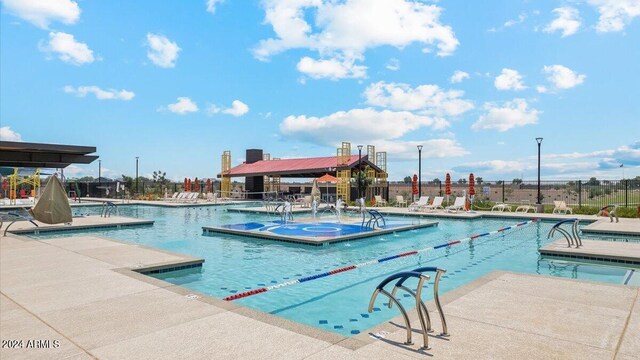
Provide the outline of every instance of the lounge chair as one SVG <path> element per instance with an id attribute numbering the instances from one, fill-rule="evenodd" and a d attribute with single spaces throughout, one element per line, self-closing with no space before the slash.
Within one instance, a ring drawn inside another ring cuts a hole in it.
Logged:
<path id="1" fill-rule="evenodd" d="M 388 204 L 386 200 L 381 197 L 383 196 L 378 195 L 374 195 L 374 196 L 376 203 L 375 205 L 376 207 L 387 206 Z"/>
<path id="2" fill-rule="evenodd" d="M 419 211 L 423 209 L 427 206 L 429 205 L 429 196 L 421 196 L 418 201 L 412 203 L 408 206 L 408 210 L 411 211 Z"/>
<path id="3" fill-rule="evenodd" d="M 554 214 L 558 214 L 562 213 L 565 214 L 570 213 L 568 214 L 573 214 L 572 209 L 570 206 L 569 208 L 565 202 L 566 201 L 554 201 L 554 206 L 553 212 Z"/>
<path id="4" fill-rule="evenodd" d="M 176 202 L 180 201 L 184 198 L 187 193 L 185 192 L 180 192 L 175 198 L 169 199 L 169 201 Z"/>
<path id="5" fill-rule="evenodd" d="M 464 197 L 456 197 L 456 198 L 453 205 L 447 206 L 446 209 L 449 212 L 457 212 L 461 210 L 464 210 L 466 202 L 466 198 Z"/>
<path id="6" fill-rule="evenodd" d="M 534 206 L 530 205 L 530 201 L 528 200 L 522 200 L 521 203 L 521 205 L 516 208 L 515 212 L 519 212 L 528 213 L 530 209 L 531 210 L 535 213 L 537 209 Z"/>
<path id="7" fill-rule="evenodd" d="M 440 196 L 435 196 L 431 205 L 427 205 L 423 207 L 423 209 L 428 210 L 429 210 L 432 212 L 436 210 L 436 209 L 440 209 L 444 210 L 444 208 L 442 205 L 444 198 L 445 197 Z"/>
<path id="8" fill-rule="evenodd" d="M 174 194 L 170 197 L 164 199 L 164 201 L 173 201 L 177 197 L 179 193 L 178 192 L 174 192 Z"/>
<path id="9" fill-rule="evenodd" d="M 509 212 L 513 211 L 512 210 L 511 205 L 504 203 L 496 203 L 491 209 L 492 212 L 504 212 L 505 210 Z"/>
<path id="10" fill-rule="evenodd" d="M 402 195 L 397 195 L 396 198 L 395 206 L 398 207 L 406 207 L 407 205 L 407 201 L 405 200 L 404 199 Z"/>

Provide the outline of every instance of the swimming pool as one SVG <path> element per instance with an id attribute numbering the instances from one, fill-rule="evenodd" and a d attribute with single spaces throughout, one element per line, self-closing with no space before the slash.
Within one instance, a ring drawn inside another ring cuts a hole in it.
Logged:
<path id="1" fill-rule="evenodd" d="M 203 258 L 205 262 L 201 270 L 186 270 L 160 274 L 156 277 L 218 298 L 222 298 L 253 289 L 287 281 L 370 260 L 436 245 L 509 226 L 519 222 L 512 219 L 494 219 L 462 220 L 438 219 L 438 226 L 319 247 L 219 234 L 203 235 L 202 227 L 268 221 L 269 217 L 265 215 L 227 212 L 224 206 L 187 208 L 168 208 L 132 205 L 120 207 L 120 215 L 156 220 L 153 226 L 39 235 L 35 237 L 61 237 L 76 234 L 95 234 Z M 426 264 L 448 269 L 440 285 L 441 293 L 468 283 L 494 270 L 504 270 L 614 283 L 623 283 L 627 269 L 622 268 L 539 259 L 537 249 L 550 241 L 545 238 L 553 223 L 539 222 L 500 235 L 479 238 L 471 242 L 366 267 L 237 300 L 239 304 L 346 336 L 357 334 L 398 315 L 398 310 L 384 307 L 381 299 L 371 315 L 367 313 L 368 301 L 376 285 L 385 277 L 398 271 L 412 269 Z M 73 211 L 79 214 L 98 213 L 100 208 L 80 208 Z M 407 308 L 413 307 L 411 298 L 400 297 Z M 431 291 L 426 291 L 423 296 L 427 300 L 432 297 Z"/>

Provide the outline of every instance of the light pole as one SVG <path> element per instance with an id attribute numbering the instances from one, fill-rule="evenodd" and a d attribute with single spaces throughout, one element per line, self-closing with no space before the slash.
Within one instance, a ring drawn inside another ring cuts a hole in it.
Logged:
<path id="1" fill-rule="evenodd" d="M 136 195 L 138 192 L 138 169 L 139 157 L 136 157 L 136 182 L 135 180 L 136 188 Z"/>
<path id="2" fill-rule="evenodd" d="M 99 169 L 98 186 L 98 193 L 100 194 L 100 198 L 101 196 L 101 165 L 101 161 L 100 158 L 98 161 L 99 165 Z"/>
<path id="3" fill-rule="evenodd" d="M 423 146 L 424 145 L 417 145 L 417 146 L 419 153 L 419 166 L 418 177 L 419 199 L 421 196 L 421 153 Z"/>
<path id="4" fill-rule="evenodd" d="M 358 183 L 358 199 L 360 199 L 361 195 L 361 180 L 362 182 L 361 174 L 362 170 L 361 165 L 361 153 L 363 146 L 364 145 L 358 145 L 359 156 L 358 169 L 358 179 L 357 177 Z"/>
<path id="5" fill-rule="evenodd" d="M 540 179 L 541 157 L 541 144 L 543 140 L 543 138 L 542 137 L 538 137 L 537 136 L 536 141 L 538 145 L 538 169 L 537 190 L 537 211 L 540 212 L 544 212 L 540 210 L 543 210 L 541 200 L 541 190 Z"/>

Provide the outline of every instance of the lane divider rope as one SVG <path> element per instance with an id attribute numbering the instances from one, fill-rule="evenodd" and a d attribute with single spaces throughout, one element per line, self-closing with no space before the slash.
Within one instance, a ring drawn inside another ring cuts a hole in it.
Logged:
<path id="1" fill-rule="evenodd" d="M 223 298 L 226 301 L 231 301 L 262 293 L 269 291 L 302 283 L 341 273 L 370 265 L 382 263 L 404 257 L 416 255 L 425 252 L 472 241 L 479 238 L 493 235 L 518 228 L 539 221 L 538 218 L 523 222 L 496 230 L 475 235 L 466 238 L 445 243 L 399 254 L 372 260 L 340 268 L 317 274 L 304 277 L 289 281 L 236 294 Z"/>

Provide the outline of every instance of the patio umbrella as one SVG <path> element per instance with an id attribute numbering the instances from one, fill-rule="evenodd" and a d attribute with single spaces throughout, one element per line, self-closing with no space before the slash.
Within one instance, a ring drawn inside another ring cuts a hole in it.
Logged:
<path id="1" fill-rule="evenodd" d="M 329 174 L 326 174 L 316 179 L 318 183 L 325 183 L 326 185 L 326 192 L 328 198 L 328 184 L 331 183 L 338 183 L 340 179 L 339 179 L 336 177 Z"/>
<path id="2" fill-rule="evenodd" d="M 190 178 L 188 178 L 187 181 L 187 191 L 190 192 L 191 192 L 192 187 L 192 183 Z"/>
<path id="3" fill-rule="evenodd" d="M 318 187 L 318 183 L 317 179 L 314 179 L 313 182 L 311 193 L 313 199 L 315 200 L 319 200 L 321 193 Z"/>
<path id="4" fill-rule="evenodd" d="M 188 180 L 185 176 L 184 181 L 184 183 L 183 188 L 185 192 L 189 191 L 187 190 L 188 184 Z"/>
<path id="5" fill-rule="evenodd" d="M 194 180 L 194 192 L 199 192 L 200 188 L 200 186 L 197 176 Z"/>
<path id="6" fill-rule="evenodd" d="M 211 193 L 212 191 L 212 183 L 210 178 L 208 178 L 206 182 L 206 189 L 207 193 Z"/>
<path id="7" fill-rule="evenodd" d="M 474 195 L 475 195 L 475 180 L 474 175 L 472 172 L 469 177 L 469 196 L 471 200 L 471 204 L 472 203 Z M 467 210 L 471 210 L 471 205 L 470 203 Z"/>
<path id="8" fill-rule="evenodd" d="M 415 195 L 417 195 L 419 193 L 418 188 L 418 177 L 415 173 L 413 176 L 412 187 L 412 192 L 414 200 L 415 202 Z"/>
<path id="9" fill-rule="evenodd" d="M 445 193 L 447 196 L 447 203 L 449 203 L 449 197 L 451 193 L 451 181 L 450 174 L 448 173 L 446 173 L 445 180 Z"/>

